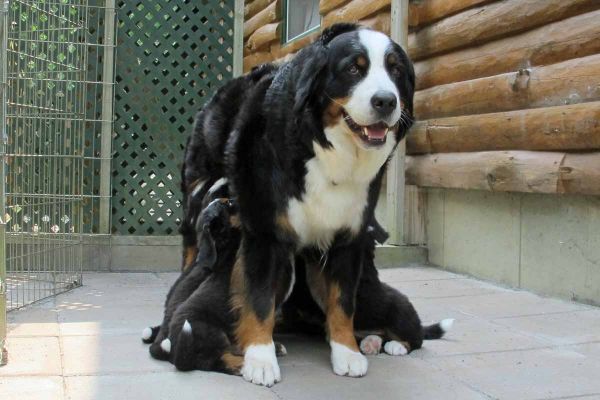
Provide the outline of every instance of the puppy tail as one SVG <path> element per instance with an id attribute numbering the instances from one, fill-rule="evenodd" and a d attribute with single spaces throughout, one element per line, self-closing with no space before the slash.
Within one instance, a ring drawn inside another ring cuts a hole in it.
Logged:
<path id="1" fill-rule="evenodd" d="M 428 326 L 422 327 L 423 335 L 424 340 L 433 340 L 442 338 L 452 327 L 455 319 L 444 319 L 438 323 Z"/>
<path id="2" fill-rule="evenodd" d="M 178 370 L 185 371 L 190 371 L 195 369 L 196 355 L 194 349 L 194 339 L 191 325 L 186 319 L 179 334 L 173 359 L 173 363 Z"/>
<path id="3" fill-rule="evenodd" d="M 224 333 L 205 324 L 201 324 L 193 329 L 191 324 L 186 320 L 179 334 L 175 351 L 173 357 L 173 363 L 178 370 L 185 371 L 196 370 L 215 371 L 235 375 L 239 375 L 243 364 L 243 356 L 239 355 L 232 349 L 226 336 Z M 200 346 L 195 346 L 195 340 L 203 344 Z"/>
<path id="4" fill-rule="evenodd" d="M 148 344 L 149 344 L 153 343 L 157 336 L 159 332 L 160 328 L 160 326 L 156 326 L 152 327 L 146 327 L 142 332 L 142 339 L 143 343 Z"/>

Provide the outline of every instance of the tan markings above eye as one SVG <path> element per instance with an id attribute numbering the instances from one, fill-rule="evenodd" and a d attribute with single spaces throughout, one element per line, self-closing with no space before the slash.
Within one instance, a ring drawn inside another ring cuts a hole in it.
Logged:
<path id="1" fill-rule="evenodd" d="M 367 66 L 367 59 L 363 56 L 359 56 L 356 60 L 356 64 L 361 67 L 363 67 L 363 68 Z"/>

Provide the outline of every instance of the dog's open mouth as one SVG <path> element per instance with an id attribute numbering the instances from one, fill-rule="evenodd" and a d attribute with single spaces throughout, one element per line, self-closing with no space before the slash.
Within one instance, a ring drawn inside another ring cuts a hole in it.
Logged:
<path id="1" fill-rule="evenodd" d="M 388 131 L 390 130 L 389 126 L 383 122 L 379 122 L 375 124 L 364 126 L 358 124 L 343 110 L 343 116 L 346 123 L 351 130 L 365 143 L 372 146 L 376 146 L 385 144 Z"/>

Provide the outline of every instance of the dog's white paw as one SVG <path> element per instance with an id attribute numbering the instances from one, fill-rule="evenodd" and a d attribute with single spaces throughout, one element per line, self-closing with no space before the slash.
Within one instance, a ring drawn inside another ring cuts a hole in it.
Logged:
<path id="1" fill-rule="evenodd" d="M 147 327 L 143 329 L 142 334 L 142 340 L 148 340 L 151 338 L 152 334 L 152 329 L 149 327 Z"/>
<path id="2" fill-rule="evenodd" d="M 382 338 L 377 335 L 369 335 L 361 340 L 359 347 L 363 354 L 368 355 L 376 355 L 380 353 L 382 345 Z"/>
<path id="3" fill-rule="evenodd" d="M 386 342 L 384 345 L 384 350 L 387 354 L 396 356 L 400 355 L 404 355 L 408 354 L 408 349 L 401 342 L 395 341 L 391 340 L 393 341 Z"/>
<path id="4" fill-rule="evenodd" d="M 351 350 L 351 349 L 344 345 L 332 341 L 330 342 L 331 348 L 331 359 L 333 370 L 335 374 L 344 376 L 345 375 L 352 377 L 359 377 L 363 376 L 367 373 L 368 365 L 367 358 L 359 352 Z"/>
<path id="5" fill-rule="evenodd" d="M 244 357 L 244 363 L 241 372 L 244 379 L 255 384 L 270 387 L 281 380 L 281 375 L 279 366 L 276 357 L 274 342 L 269 343 L 271 344 L 251 345 L 246 349 Z"/>

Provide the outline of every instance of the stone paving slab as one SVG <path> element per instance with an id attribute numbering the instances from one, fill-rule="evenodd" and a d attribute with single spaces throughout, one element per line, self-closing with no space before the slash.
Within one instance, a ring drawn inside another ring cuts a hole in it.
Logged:
<path id="1" fill-rule="evenodd" d="M 409 268 L 387 269 L 380 272 L 382 279 L 409 295 L 424 322 L 428 324 L 448 317 L 457 319 L 453 330 L 442 340 L 425 342 L 424 348 L 403 357 L 394 357 L 383 354 L 369 357 L 369 373 L 362 379 L 338 377 L 331 372 L 328 347 L 323 338 L 285 335 L 275 338 L 286 345 L 289 354 L 279 360 L 284 381 L 269 389 L 248 384 L 239 377 L 196 371 L 189 373 L 177 372 L 170 364 L 153 360 L 139 338 L 142 328 L 161 321 L 164 298 L 177 273 L 92 273 L 84 275 L 84 287 L 9 314 L 9 365 L 0 369 L 0 399 L 36 400 L 187 399 L 327 399 L 393 400 L 400 399 L 504 399 L 511 400 L 572 399 L 600 399 L 600 310 L 591 306 L 540 297 L 526 292 L 509 290 L 452 273 L 416 265 Z"/>

